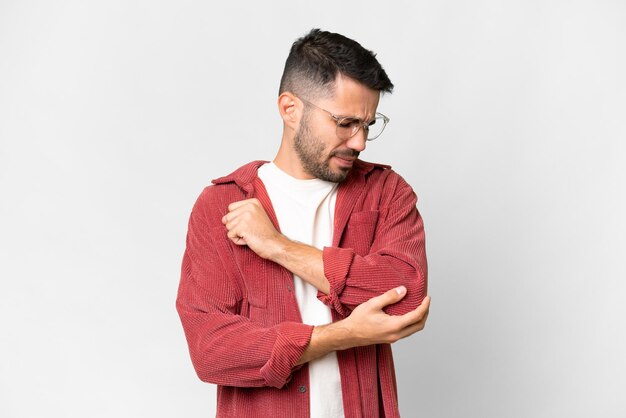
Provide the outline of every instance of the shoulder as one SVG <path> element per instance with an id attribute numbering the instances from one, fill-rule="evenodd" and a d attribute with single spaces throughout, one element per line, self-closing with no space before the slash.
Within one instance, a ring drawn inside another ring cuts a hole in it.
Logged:
<path id="1" fill-rule="evenodd" d="M 240 167 L 228 175 L 217 178 L 212 180 L 211 184 L 205 187 L 197 198 L 192 211 L 203 216 L 211 223 L 218 222 L 227 211 L 228 204 L 245 199 L 252 186 L 253 181 L 257 176 L 257 170 L 266 161 L 254 161 Z"/>
<path id="2" fill-rule="evenodd" d="M 355 159 L 354 166 L 355 171 L 362 173 L 367 175 L 373 172 L 383 172 L 387 170 L 391 170 L 391 165 L 383 164 L 382 163 L 370 162 L 359 159 Z"/>
<path id="3" fill-rule="evenodd" d="M 386 188 L 393 187 L 394 189 L 398 187 L 404 188 L 405 187 L 410 187 L 401 175 L 392 169 L 391 165 L 357 160 L 355 163 L 355 168 L 361 172 L 365 177 L 367 183 L 370 187 L 374 187 L 376 185 L 381 184 Z"/>
<path id="4" fill-rule="evenodd" d="M 395 205 L 407 205 L 414 206 L 417 201 L 417 197 L 413 189 L 401 175 L 392 169 L 390 165 L 359 161 L 358 167 L 364 177 L 363 188 L 366 196 L 365 199 L 374 199 L 379 208 Z M 356 181 L 351 184 L 357 184 Z"/>
<path id="5" fill-rule="evenodd" d="M 258 170 L 262 165 L 267 163 L 267 161 L 261 160 L 255 160 L 240 167 L 228 175 L 212 180 L 212 184 L 216 185 L 235 184 L 242 187 L 252 183 L 257 176 Z"/>

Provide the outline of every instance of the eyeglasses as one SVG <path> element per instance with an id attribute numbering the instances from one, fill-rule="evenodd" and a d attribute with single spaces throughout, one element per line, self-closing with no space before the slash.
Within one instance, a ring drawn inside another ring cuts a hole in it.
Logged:
<path id="1" fill-rule="evenodd" d="M 334 114 L 327 110 L 322 108 L 307 100 L 302 98 L 299 99 L 304 102 L 328 114 L 336 123 L 336 133 L 338 138 L 342 140 L 346 140 L 356 135 L 360 128 L 363 128 L 366 134 L 366 140 L 371 141 L 380 136 L 385 128 L 390 119 L 381 113 L 376 112 L 375 118 L 368 122 L 365 122 L 358 118 L 353 117 L 339 116 Z"/>

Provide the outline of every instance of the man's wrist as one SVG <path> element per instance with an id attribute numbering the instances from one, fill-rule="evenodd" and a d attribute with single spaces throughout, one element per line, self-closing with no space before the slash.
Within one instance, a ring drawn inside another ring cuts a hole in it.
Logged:
<path id="1" fill-rule="evenodd" d="M 293 242 L 283 234 L 278 233 L 276 237 L 270 240 L 266 244 L 266 250 L 267 252 L 265 258 L 276 263 L 281 264 L 280 262 L 288 250 L 288 246 Z"/>
<path id="2" fill-rule="evenodd" d="M 338 351 L 347 349 L 356 346 L 355 340 L 351 329 L 348 325 L 348 321 L 345 319 L 322 326 L 315 327 L 313 333 L 316 337 L 321 345 L 325 347 L 330 351 Z"/>
<path id="3" fill-rule="evenodd" d="M 268 240 L 263 246 L 264 250 L 264 255 L 259 255 L 282 266 L 290 271 L 325 294 L 329 294 L 330 290 L 330 284 L 324 273 L 322 251 L 312 246 L 291 240 L 285 236 L 279 233 L 278 236 Z"/>
<path id="4" fill-rule="evenodd" d="M 331 352 L 343 350 L 356 346 L 351 332 L 344 319 L 340 321 L 324 325 L 314 327 L 312 333 L 310 342 L 297 363 L 298 364 L 303 364 L 323 356 Z"/>

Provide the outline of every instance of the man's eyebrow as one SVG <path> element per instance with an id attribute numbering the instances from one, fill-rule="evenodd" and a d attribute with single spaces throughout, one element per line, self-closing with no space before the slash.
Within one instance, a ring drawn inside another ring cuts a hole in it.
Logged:
<path id="1" fill-rule="evenodd" d="M 351 116 L 335 114 L 334 116 L 340 119 L 346 119 L 352 121 L 366 122 L 370 124 L 375 121 L 376 117 L 376 113 L 375 115 L 368 119 L 365 119 L 352 115 Z"/>

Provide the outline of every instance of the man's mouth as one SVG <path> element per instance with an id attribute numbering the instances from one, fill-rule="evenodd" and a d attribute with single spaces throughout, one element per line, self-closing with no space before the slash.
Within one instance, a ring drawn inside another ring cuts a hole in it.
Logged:
<path id="1" fill-rule="evenodd" d="M 351 168 L 358 155 L 359 154 L 355 155 L 352 153 L 348 154 L 344 153 L 339 153 L 341 154 L 333 154 L 333 157 L 335 157 L 337 162 L 341 167 L 346 168 Z"/>
<path id="2" fill-rule="evenodd" d="M 355 151 L 347 151 L 349 152 L 343 151 L 345 152 L 337 152 L 332 154 L 332 156 L 348 161 L 353 161 L 358 158 L 359 154 L 359 152 Z"/>

